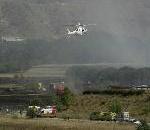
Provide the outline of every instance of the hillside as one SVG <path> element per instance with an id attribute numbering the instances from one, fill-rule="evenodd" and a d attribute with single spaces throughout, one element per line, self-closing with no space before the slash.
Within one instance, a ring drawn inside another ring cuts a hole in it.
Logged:
<path id="1" fill-rule="evenodd" d="M 74 1 L 62 0 L 64 1 L 56 0 L 46 0 L 42 1 L 38 0 L 25 0 L 27 1 L 21 0 L 0 0 L 0 9 L 1 31 L 1 35 L 8 36 L 19 36 L 24 37 L 28 39 L 45 39 L 49 40 L 54 39 L 60 36 L 61 36 L 64 31 L 64 28 L 67 23 L 74 22 L 78 21 L 80 17 L 78 16 L 82 14 L 82 13 L 84 9 L 82 3 L 83 2 L 78 1 L 78 3 L 72 2 Z"/>

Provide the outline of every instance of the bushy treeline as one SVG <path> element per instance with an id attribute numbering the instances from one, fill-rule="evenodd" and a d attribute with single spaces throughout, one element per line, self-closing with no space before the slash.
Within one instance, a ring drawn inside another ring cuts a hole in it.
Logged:
<path id="1" fill-rule="evenodd" d="M 44 61 L 43 56 L 44 58 L 47 54 L 48 50 L 46 50 L 48 43 L 47 43 L 43 41 L 29 40 L 30 41 L 18 42 L 7 42 L 1 43 L 0 41 L 0 72 L 4 73 L 7 72 L 15 72 L 19 70 L 25 70 L 32 66 L 33 65 L 37 65 L 43 62 Z"/>
<path id="2" fill-rule="evenodd" d="M 114 95 L 120 95 L 124 96 L 135 95 L 140 95 L 144 93 L 144 90 L 124 90 L 126 91 L 118 90 L 106 90 L 102 91 L 98 90 L 87 90 L 83 92 L 84 95 L 95 94 L 101 94 Z"/>
<path id="3" fill-rule="evenodd" d="M 0 66 L 0 72 L 4 73 L 7 72 L 14 72 L 20 69 L 17 68 L 17 65 L 14 64 L 16 63 L 1 63 Z"/>
<path id="4" fill-rule="evenodd" d="M 87 66 L 80 66 L 76 67 L 73 67 L 69 69 L 67 73 L 67 77 L 72 81 L 77 89 L 88 90 L 92 87 L 92 89 L 96 89 L 96 90 L 104 88 L 106 88 L 110 85 L 118 85 L 123 86 L 128 85 L 126 86 L 139 85 L 149 85 L 150 83 L 150 68 L 134 68 L 130 67 L 112 68 L 114 67 L 108 68 L 103 68 L 99 66 L 95 67 Z"/>

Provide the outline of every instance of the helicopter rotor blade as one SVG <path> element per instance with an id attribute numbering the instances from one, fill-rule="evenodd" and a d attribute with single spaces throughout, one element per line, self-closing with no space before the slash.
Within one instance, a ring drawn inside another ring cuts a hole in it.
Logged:
<path id="1" fill-rule="evenodd" d="M 97 25 L 95 24 L 87 24 L 86 26 Z"/>
<path id="2" fill-rule="evenodd" d="M 66 26 L 77 26 L 75 25 L 63 25 Z"/>

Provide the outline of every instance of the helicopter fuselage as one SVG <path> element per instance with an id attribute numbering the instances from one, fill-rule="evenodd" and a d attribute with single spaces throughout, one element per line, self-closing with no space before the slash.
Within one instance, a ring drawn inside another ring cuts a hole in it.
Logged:
<path id="1" fill-rule="evenodd" d="M 76 28 L 77 29 L 71 32 L 68 28 L 67 31 L 68 29 L 68 34 L 71 35 L 77 34 L 78 35 L 82 35 L 87 32 L 87 29 L 86 28 L 82 26 L 79 26 Z"/>

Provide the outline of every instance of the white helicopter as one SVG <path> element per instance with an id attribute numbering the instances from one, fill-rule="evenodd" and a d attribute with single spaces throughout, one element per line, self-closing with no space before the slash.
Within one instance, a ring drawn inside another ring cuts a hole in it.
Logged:
<path id="1" fill-rule="evenodd" d="M 95 24 L 90 24 L 86 25 L 78 23 L 77 25 L 66 25 L 69 26 L 75 26 L 76 27 L 74 31 L 71 31 L 67 28 L 68 33 L 66 34 L 71 35 L 82 35 L 86 34 L 88 30 L 87 31 L 87 26 L 92 25 L 97 25 Z"/>

